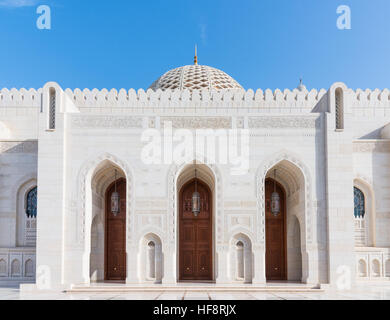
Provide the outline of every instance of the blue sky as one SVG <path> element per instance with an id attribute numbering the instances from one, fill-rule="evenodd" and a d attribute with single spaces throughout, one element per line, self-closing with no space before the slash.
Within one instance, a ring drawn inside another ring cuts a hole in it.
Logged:
<path id="1" fill-rule="evenodd" d="M 0 87 L 38 88 L 48 81 L 56 81 L 64 88 L 146 88 L 167 70 L 193 62 L 194 44 L 198 43 L 199 63 L 219 68 L 232 76 L 246 89 L 253 88 L 295 88 L 301 76 L 307 88 L 328 88 L 333 82 L 342 81 L 352 88 L 390 88 L 390 0 L 160 0 L 138 1 L 132 0 L 91 1 L 83 0 L 0 0 Z M 39 30 L 36 26 L 37 14 L 36 9 L 39 4 L 50 5 L 52 12 L 52 30 Z M 352 30 L 339 30 L 336 26 L 337 15 L 336 10 L 339 5 L 349 5 L 352 12 Z"/>

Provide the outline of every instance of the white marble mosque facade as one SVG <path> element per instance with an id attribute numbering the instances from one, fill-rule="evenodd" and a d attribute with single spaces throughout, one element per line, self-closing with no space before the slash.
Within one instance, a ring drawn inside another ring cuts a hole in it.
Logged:
<path id="1" fill-rule="evenodd" d="M 64 90 L 58 83 L 48 82 L 40 89 L 1 89 L 0 94 L 0 284 L 28 283 L 39 288 L 61 288 L 104 280 L 104 257 L 105 235 L 104 223 L 105 191 L 114 180 L 114 169 L 126 180 L 126 284 L 178 283 L 178 196 L 181 186 L 193 176 L 193 161 L 198 160 L 199 177 L 210 187 L 213 200 L 213 263 L 212 280 L 218 284 L 232 283 L 265 284 L 265 180 L 277 171 L 276 179 L 286 191 L 286 234 L 287 280 L 304 283 L 337 285 L 343 272 L 350 276 L 352 282 L 390 281 L 390 125 L 390 90 L 352 90 L 343 83 L 335 83 L 327 90 L 308 90 L 302 85 L 293 90 L 245 90 L 234 80 L 219 70 L 196 65 L 187 66 L 163 76 L 147 90 Z M 231 175 L 232 164 L 204 163 L 199 158 L 182 164 L 148 164 L 140 159 L 145 143 L 140 140 L 145 130 L 154 129 L 162 132 L 166 121 L 172 123 L 173 130 L 220 129 L 246 129 L 249 133 L 249 170 L 245 174 Z M 354 214 L 354 186 L 363 194 L 365 216 L 356 218 Z M 37 217 L 27 215 L 29 193 L 37 187 Z"/>

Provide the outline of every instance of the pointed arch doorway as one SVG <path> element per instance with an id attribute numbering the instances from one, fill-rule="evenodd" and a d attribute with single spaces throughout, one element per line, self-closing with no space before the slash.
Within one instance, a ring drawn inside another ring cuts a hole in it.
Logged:
<path id="1" fill-rule="evenodd" d="M 192 213 L 192 195 L 195 190 L 195 178 L 184 184 L 179 193 L 179 281 L 211 281 L 213 278 L 213 260 L 212 209 L 212 194 L 209 187 L 202 181 L 197 178 L 197 191 L 199 192 L 201 200 L 201 211 L 197 217 Z"/>
<path id="2" fill-rule="evenodd" d="M 273 179 L 267 178 L 265 182 L 265 202 L 266 247 L 266 280 L 287 280 L 287 268 L 286 223 L 286 194 L 284 188 L 277 182 Z M 274 216 L 271 211 L 271 197 L 276 183 L 276 192 L 278 192 L 280 196 L 280 213 L 278 216 Z"/>
<path id="3" fill-rule="evenodd" d="M 116 189 L 119 194 L 120 200 L 120 208 L 119 213 L 115 216 L 111 211 L 111 197 L 115 189 L 115 180 L 107 189 L 105 203 L 105 226 L 106 224 L 105 233 L 105 280 L 110 281 L 110 280 L 125 281 L 126 279 L 126 179 L 121 178 L 116 181 Z"/>

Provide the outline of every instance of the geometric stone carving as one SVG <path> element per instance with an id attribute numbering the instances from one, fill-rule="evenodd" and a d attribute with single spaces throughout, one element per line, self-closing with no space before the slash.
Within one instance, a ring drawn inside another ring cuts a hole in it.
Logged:
<path id="1" fill-rule="evenodd" d="M 355 141 L 353 144 L 353 152 L 358 153 L 371 153 L 375 152 L 382 153 L 390 153 L 390 142 L 386 141 L 361 142 Z"/>
<path id="2" fill-rule="evenodd" d="M 291 116 L 265 116 L 261 117 L 249 117 L 249 128 L 287 128 L 285 129 L 294 128 L 317 128 L 320 126 L 320 122 L 318 121 L 318 117 L 307 117 L 301 116 L 297 117 Z"/>
<path id="3" fill-rule="evenodd" d="M 72 127 L 77 129 L 88 128 L 120 129 L 135 128 L 142 128 L 142 124 L 143 122 L 141 117 L 127 116 L 93 116 L 90 115 L 86 116 L 72 116 Z"/>
<path id="4" fill-rule="evenodd" d="M 0 142 L 0 153 L 29 153 L 36 154 L 38 151 L 38 143 L 35 141 L 28 141 L 24 142 Z"/>
<path id="5" fill-rule="evenodd" d="M 165 122 L 172 122 L 172 128 L 177 129 L 183 128 L 188 129 L 215 129 L 219 128 L 230 129 L 232 128 L 232 119 L 229 117 L 161 117 L 161 125 Z"/>

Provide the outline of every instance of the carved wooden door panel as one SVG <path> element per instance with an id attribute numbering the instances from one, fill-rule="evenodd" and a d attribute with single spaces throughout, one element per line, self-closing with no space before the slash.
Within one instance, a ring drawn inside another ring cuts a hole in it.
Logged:
<path id="1" fill-rule="evenodd" d="M 125 179 L 119 179 L 117 182 L 117 191 L 120 196 L 120 212 L 116 217 L 111 211 L 111 196 L 115 189 L 115 185 L 113 184 L 109 187 L 106 196 L 106 221 L 105 262 L 105 280 L 126 280 L 126 183 Z"/>
<path id="2" fill-rule="evenodd" d="M 281 211 L 279 215 L 275 217 L 271 211 L 271 196 L 274 191 L 274 181 L 271 179 L 267 179 L 265 183 L 265 196 L 266 202 L 265 206 L 266 226 L 266 280 L 286 280 L 287 271 L 286 262 L 286 242 L 285 221 L 286 217 L 285 200 L 285 193 L 282 187 L 278 184 L 276 184 L 276 190 L 280 196 Z"/>
<path id="3" fill-rule="evenodd" d="M 184 185 L 180 193 L 179 224 L 179 280 L 212 280 L 212 210 L 211 193 L 209 189 L 205 184 L 198 180 L 197 183 L 197 191 L 199 192 L 201 200 L 201 211 L 196 218 L 192 212 L 192 195 L 195 190 L 195 182 L 194 180 Z"/>

